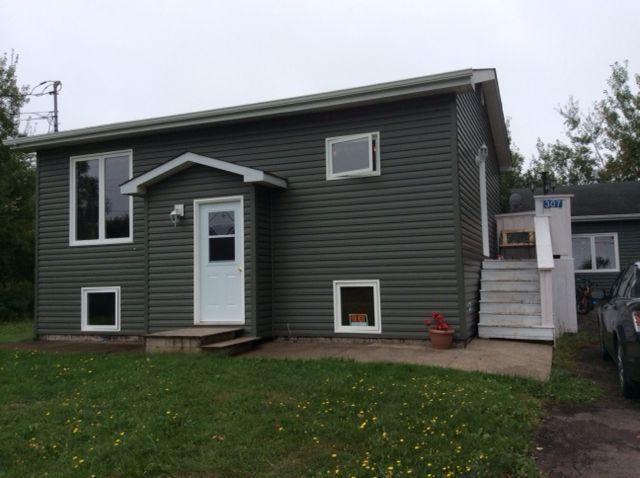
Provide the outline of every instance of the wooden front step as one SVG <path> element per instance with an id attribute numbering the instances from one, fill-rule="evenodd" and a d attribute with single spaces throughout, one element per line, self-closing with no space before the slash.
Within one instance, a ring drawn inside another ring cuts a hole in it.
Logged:
<path id="1" fill-rule="evenodd" d="M 254 347 L 262 339 L 259 337 L 248 336 L 244 337 L 239 337 L 229 340 L 209 344 L 201 346 L 201 350 L 209 352 L 213 352 L 226 355 L 235 355 L 246 352 Z"/>
<path id="2" fill-rule="evenodd" d="M 231 340 L 237 337 L 243 333 L 244 329 L 240 327 L 211 327 L 196 326 L 185 328 L 168 330 L 145 335 L 145 349 L 147 353 L 167 352 L 171 353 L 176 352 L 199 353 L 202 346 Z"/>

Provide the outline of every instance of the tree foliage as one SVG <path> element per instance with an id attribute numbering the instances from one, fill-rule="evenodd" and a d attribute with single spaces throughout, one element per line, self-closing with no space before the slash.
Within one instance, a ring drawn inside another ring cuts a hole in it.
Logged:
<path id="1" fill-rule="evenodd" d="M 32 160 L 27 154 L 17 153 L 0 143 L 0 320 L 23 317 L 31 314 L 33 299 L 34 253 L 35 179 L 35 168 Z M 16 75 L 17 56 L 3 54 L 0 58 L 0 142 L 9 137 L 18 136 L 19 116 L 20 109 L 27 101 L 27 87 L 18 87 Z"/>
<path id="2" fill-rule="evenodd" d="M 510 119 L 507 119 L 507 130 L 512 163 L 511 170 L 501 174 L 501 206 L 503 211 L 509 211 L 509 198 L 512 190 L 519 188 L 528 187 L 533 179 L 531 170 L 525 170 L 525 157 L 513 142 L 510 127 Z"/>
<path id="3" fill-rule="evenodd" d="M 528 170 L 530 177 L 536 171 L 547 170 L 556 184 L 584 184 L 602 181 L 619 181 L 638 180 L 640 176 L 640 75 L 634 75 L 632 88 L 627 62 L 615 62 L 611 67 L 611 74 L 604 92 L 604 98 L 594 103 L 590 110 L 583 112 L 575 99 L 571 97 L 566 105 L 558 110 L 564 121 L 566 140 L 557 140 L 552 143 L 546 144 L 539 139 L 537 145 L 537 154 Z"/>

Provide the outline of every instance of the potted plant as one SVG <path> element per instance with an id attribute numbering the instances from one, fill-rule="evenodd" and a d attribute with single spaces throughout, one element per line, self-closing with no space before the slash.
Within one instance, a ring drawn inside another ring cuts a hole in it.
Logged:
<path id="1" fill-rule="evenodd" d="M 440 349 L 448 349 L 452 347 L 454 329 L 447 322 L 444 316 L 438 312 L 432 312 L 432 319 L 426 319 L 424 324 L 428 327 L 430 339 L 433 348 Z"/>

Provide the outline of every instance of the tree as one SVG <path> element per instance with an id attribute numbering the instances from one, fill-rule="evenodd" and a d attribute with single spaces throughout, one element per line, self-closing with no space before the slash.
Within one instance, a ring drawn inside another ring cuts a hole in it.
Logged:
<path id="1" fill-rule="evenodd" d="M 0 57 L 0 320 L 25 317 L 31 314 L 33 299 L 34 251 L 34 219 L 35 167 L 29 155 L 12 151 L 1 143 L 7 137 L 18 135 L 19 115 L 20 109 L 27 101 L 27 88 L 18 86 L 16 76 L 18 58 L 12 54 L 10 58 L 5 54 Z"/>
<path id="2" fill-rule="evenodd" d="M 501 206 L 503 211 L 509 212 L 509 198 L 513 189 L 528 187 L 532 180 L 531 171 L 524 171 L 525 158 L 518 148 L 513 142 L 510 127 L 510 119 L 507 119 L 507 130 L 512 163 L 511 170 L 501 174 Z"/>
<path id="3" fill-rule="evenodd" d="M 636 180 L 640 179 L 640 74 L 634 77 L 638 92 L 633 93 L 629 81 L 628 65 L 626 61 L 622 63 L 617 62 L 613 64 L 604 99 L 597 101 L 589 111 L 583 114 L 577 101 L 571 97 L 566 105 L 558 110 L 564 120 L 566 141 L 558 140 L 547 145 L 538 138 L 537 149 L 538 155 L 533 160 L 528 172 L 546 170 L 557 184 L 584 184 L 602 181 L 613 181 Z"/>
<path id="4" fill-rule="evenodd" d="M 605 99 L 599 103 L 598 110 L 603 122 L 603 145 L 608 150 L 606 163 L 603 172 L 603 179 L 620 181 L 625 180 L 638 180 L 640 176 L 640 75 L 635 73 L 634 78 L 635 85 L 638 91 L 633 93 L 629 84 L 628 62 L 616 63 L 612 67 L 612 73 L 608 82 L 609 90 L 605 92 Z"/>

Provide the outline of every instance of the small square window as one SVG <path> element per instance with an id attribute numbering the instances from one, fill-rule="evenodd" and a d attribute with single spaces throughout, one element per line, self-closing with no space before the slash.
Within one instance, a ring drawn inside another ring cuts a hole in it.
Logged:
<path id="1" fill-rule="evenodd" d="M 380 175 L 380 134 L 376 132 L 329 138 L 326 139 L 326 171 L 328 180 Z"/>
<path id="2" fill-rule="evenodd" d="M 349 333 L 380 333 L 381 329 L 380 296 L 379 280 L 345 280 L 343 281 L 334 281 L 334 309 L 335 331 Z"/>
<path id="3" fill-rule="evenodd" d="M 120 331 L 120 287 L 87 287 L 81 289 L 81 329 L 84 331 Z"/>

